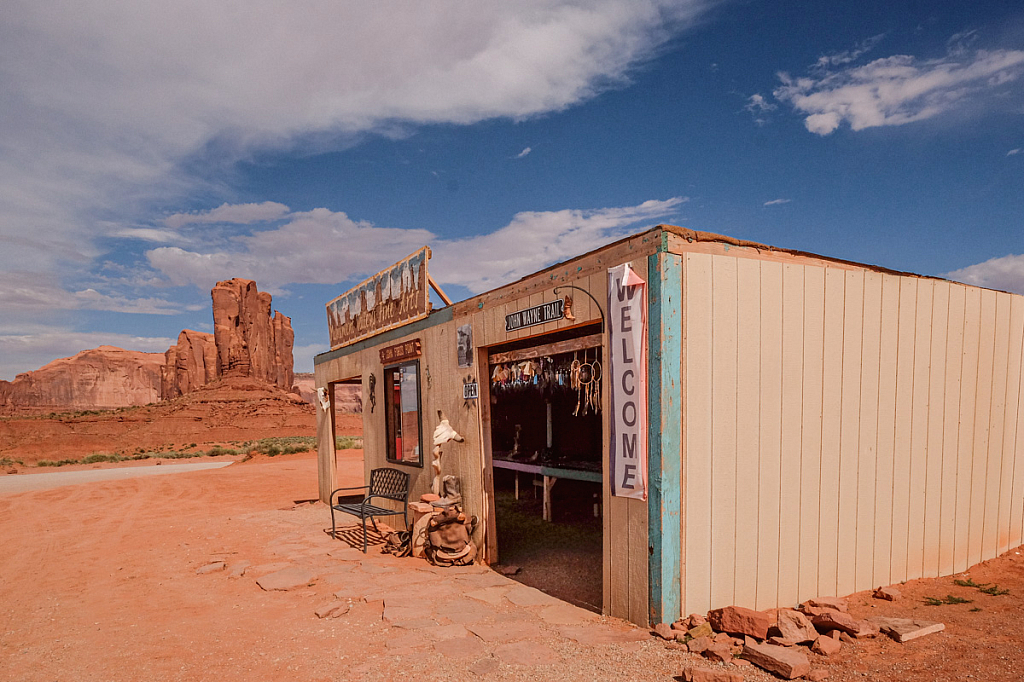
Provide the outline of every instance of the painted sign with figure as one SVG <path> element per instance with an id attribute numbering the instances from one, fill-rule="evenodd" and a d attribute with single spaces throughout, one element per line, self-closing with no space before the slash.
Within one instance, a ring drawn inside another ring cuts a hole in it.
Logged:
<path id="1" fill-rule="evenodd" d="M 608 312 L 610 355 L 611 405 L 612 409 L 609 471 L 612 495 L 643 500 L 647 499 L 647 395 L 646 372 L 646 283 L 626 264 L 609 269 Z"/>
<path id="2" fill-rule="evenodd" d="M 330 302 L 326 305 L 331 349 L 336 349 L 389 329 L 395 328 L 427 316 L 431 308 L 429 301 L 427 264 L 431 254 L 429 247 L 423 247 L 415 253 L 373 276 Z"/>

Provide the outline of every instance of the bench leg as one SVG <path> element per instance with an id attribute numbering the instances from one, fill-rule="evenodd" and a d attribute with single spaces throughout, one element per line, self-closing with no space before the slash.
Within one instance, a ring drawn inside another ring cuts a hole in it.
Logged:
<path id="1" fill-rule="evenodd" d="M 363 553 L 366 554 L 367 552 L 367 538 L 366 519 L 364 516 L 362 519 L 363 543 Z M 371 523 L 373 523 L 373 518 L 371 515 Z M 374 525 L 375 529 L 376 529 L 375 523 Z"/>

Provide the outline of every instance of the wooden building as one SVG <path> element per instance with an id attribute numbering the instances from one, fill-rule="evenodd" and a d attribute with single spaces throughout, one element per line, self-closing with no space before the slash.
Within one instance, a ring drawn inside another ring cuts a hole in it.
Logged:
<path id="1" fill-rule="evenodd" d="M 416 497 L 431 487 L 430 437 L 441 409 L 466 442 L 445 445 L 442 472 L 460 476 L 466 510 L 483 519 L 475 535 L 483 560 L 496 562 L 494 467 L 543 466 L 545 459 L 511 453 L 529 439 L 497 424 L 504 367 L 538 358 L 565 358 L 566 349 L 582 362 L 610 364 L 611 340 L 624 316 L 609 317 L 609 270 L 625 263 L 646 283 L 646 499 L 614 495 L 611 475 L 613 399 L 612 367 L 593 372 L 599 386 L 598 437 L 571 438 L 592 451 L 574 455 L 587 466 L 548 465 L 551 480 L 570 468 L 600 479 L 603 533 L 603 611 L 643 625 L 732 604 L 760 609 L 793 605 L 812 596 L 839 595 L 911 579 L 952 574 L 1021 544 L 1024 531 L 1024 297 L 670 226 L 658 226 L 484 294 L 430 311 L 424 281 L 418 282 L 416 303 L 399 302 L 393 285 L 388 293 L 395 308 L 368 324 L 355 325 L 314 361 L 317 387 L 356 381 L 363 390 L 365 467 L 397 466 L 411 473 Z M 332 411 L 318 411 L 320 494 L 325 501 L 336 481 Z M 380 275 L 362 286 L 373 302 L 348 296 L 349 314 L 382 305 Z M 533 443 L 552 444 L 551 417 L 533 425 Z M 532 371 L 557 384 L 561 368 L 541 359 Z M 411 321 L 393 318 L 397 308 L 413 312 Z M 427 252 L 419 275 L 426 281 Z"/>

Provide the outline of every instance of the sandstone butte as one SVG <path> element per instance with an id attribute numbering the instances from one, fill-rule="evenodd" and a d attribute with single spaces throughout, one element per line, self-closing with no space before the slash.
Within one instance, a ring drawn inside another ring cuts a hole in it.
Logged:
<path id="1" fill-rule="evenodd" d="M 194 391 L 222 377 L 249 378 L 258 383 L 294 392 L 293 355 L 294 335 L 289 318 L 278 311 L 271 314 L 272 296 L 259 290 L 252 280 L 235 278 L 217 283 L 212 291 L 214 334 L 183 329 L 175 344 L 162 354 L 126 350 L 110 346 L 83 351 L 69 358 L 58 359 L 37 370 L 20 374 L 12 382 L 0 381 L 0 412 L 9 414 L 57 411 L 103 410 L 141 405 L 174 398 Z"/>

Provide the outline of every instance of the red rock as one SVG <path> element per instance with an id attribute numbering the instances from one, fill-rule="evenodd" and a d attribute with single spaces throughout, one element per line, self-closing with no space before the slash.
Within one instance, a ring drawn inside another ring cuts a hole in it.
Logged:
<path id="1" fill-rule="evenodd" d="M 695 613 L 689 615 L 684 621 L 686 624 L 686 629 L 688 630 L 707 622 L 707 620 L 704 616 L 700 614 Z"/>
<path id="2" fill-rule="evenodd" d="M 877 622 L 883 632 L 896 641 L 902 643 L 930 634 L 942 631 L 946 628 L 943 623 L 911 619 L 893 618 L 878 618 Z"/>
<path id="3" fill-rule="evenodd" d="M 714 637 L 714 641 L 721 643 L 725 643 L 731 646 L 737 643 L 743 644 L 742 640 L 735 639 L 727 633 L 717 633 Z"/>
<path id="4" fill-rule="evenodd" d="M 164 363 L 164 354 L 126 350 L 111 346 L 101 346 L 95 349 L 81 351 L 72 357 L 57 359 L 36 370 L 17 375 L 13 382 L 0 381 L 0 411 L 6 414 L 35 414 L 48 412 L 115 409 L 121 407 L 143 405 L 160 400 L 162 370 Z"/>
<path id="5" fill-rule="evenodd" d="M 285 591 L 302 587 L 312 584 L 316 578 L 315 574 L 308 570 L 296 567 L 291 567 L 260 577 L 256 582 L 263 590 L 270 591 Z"/>
<path id="6" fill-rule="evenodd" d="M 778 612 L 777 622 L 776 626 L 779 630 L 782 638 L 798 643 L 816 640 L 818 634 L 811 621 L 803 614 L 795 610 L 783 609 Z"/>
<path id="7" fill-rule="evenodd" d="M 716 668 L 691 668 L 683 671 L 683 677 L 686 682 L 743 682 L 743 677 L 740 673 Z"/>
<path id="8" fill-rule="evenodd" d="M 223 561 L 218 561 L 202 566 L 196 570 L 196 574 L 200 575 L 214 572 L 223 571 L 226 567 L 226 563 Z"/>
<path id="9" fill-rule="evenodd" d="M 692 653 L 700 653 L 704 651 L 713 644 L 713 640 L 709 637 L 705 636 L 692 639 L 687 643 L 688 650 Z"/>
<path id="10" fill-rule="evenodd" d="M 842 643 L 849 644 L 855 644 L 857 643 L 855 638 L 846 632 L 837 630 L 833 632 L 839 632 L 839 639 Z"/>
<path id="11" fill-rule="evenodd" d="M 873 636 L 878 633 L 878 628 L 867 621 L 858 620 L 849 614 L 836 611 L 832 611 L 815 616 L 812 620 L 814 627 L 823 632 L 838 630 L 857 637 L 864 637 Z"/>
<path id="12" fill-rule="evenodd" d="M 822 635 L 817 638 L 811 647 L 811 651 L 820 655 L 827 656 L 831 656 L 837 654 L 842 649 L 842 643 L 838 640 L 826 635 Z"/>
<path id="13" fill-rule="evenodd" d="M 741 635 L 747 635 L 762 640 L 766 638 L 770 624 L 769 614 L 737 606 L 730 606 L 712 611 L 708 614 L 708 619 L 715 631 Z"/>
<path id="14" fill-rule="evenodd" d="M 820 682 L 828 678 L 830 674 L 827 670 L 820 668 L 816 668 L 807 673 L 803 678 L 811 682 Z"/>
<path id="15" fill-rule="evenodd" d="M 213 334 L 205 333 L 186 329 L 179 333 L 177 344 L 166 350 L 162 377 L 161 394 L 162 399 L 171 399 L 192 392 L 214 380 L 217 375 L 217 352 Z"/>
<path id="16" fill-rule="evenodd" d="M 659 623 L 653 627 L 653 633 L 662 639 L 667 640 L 675 640 L 675 634 L 670 625 L 666 623 Z"/>
<path id="17" fill-rule="evenodd" d="M 321 619 L 329 617 L 337 617 L 348 612 L 350 608 L 348 602 L 337 600 L 322 606 L 315 610 L 315 615 Z"/>
<path id="18" fill-rule="evenodd" d="M 723 643 L 713 642 L 702 652 L 704 657 L 716 662 L 727 663 L 731 662 L 733 658 L 732 647 Z"/>
<path id="19" fill-rule="evenodd" d="M 778 646 L 789 647 L 795 646 L 799 643 L 794 640 L 786 638 L 779 636 L 770 636 L 766 641 L 770 644 Z"/>
<path id="20" fill-rule="evenodd" d="M 895 601 L 901 597 L 901 592 L 894 587 L 888 586 L 890 587 L 879 587 L 874 590 L 873 595 L 874 598 L 890 601 Z"/>
<path id="21" fill-rule="evenodd" d="M 289 319 L 279 313 L 271 318 L 272 296 L 268 293 L 258 291 L 256 283 L 251 280 L 237 278 L 216 283 L 211 293 L 213 305 L 214 333 L 217 351 L 218 377 L 247 377 L 262 383 L 273 384 L 288 391 L 292 388 L 293 376 L 292 346 L 294 337 Z"/>
<path id="22" fill-rule="evenodd" d="M 810 618 L 823 614 L 831 612 L 835 612 L 835 609 L 811 606 L 803 603 L 799 608 L 800 611 Z"/>
<path id="23" fill-rule="evenodd" d="M 744 646 L 743 657 L 759 667 L 785 679 L 793 679 L 803 676 L 810 671 L 810 662 L 802 650 L 757 643 L 752 645 L 748 644 Z"/>
<path id="24" fill-rule="evenodd" d="M 710 624 L 705 622 L 690 629 L 686 633 L 692 638 L 696 638 L 705 636 L 710 637 L 715 634 Z"/>
<path id="25" fill-rule="evenodd" d="M 831 597 L 817 597 L 808 600 L 803 604 L 814 607 L 830 609 L 842 612 L 847 612 L 847 602 L 845 598 Z"/>

